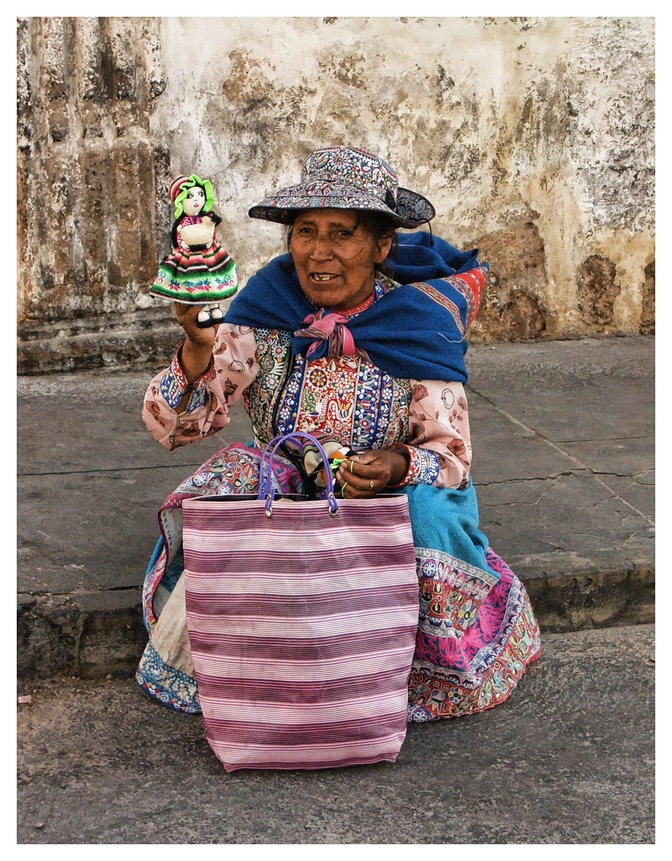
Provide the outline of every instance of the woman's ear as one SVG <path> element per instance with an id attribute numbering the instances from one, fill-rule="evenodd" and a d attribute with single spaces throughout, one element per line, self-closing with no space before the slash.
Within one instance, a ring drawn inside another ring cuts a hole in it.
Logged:
<path id="1" fill-rule="evenodd" d="M 379 242 L 379 252 L 375 261 L 376 264 L 382 264 L 387 257 L 390 251 L 394 237 L 394 232 L 392 234 L 386 237 L 382 237 Z"/>

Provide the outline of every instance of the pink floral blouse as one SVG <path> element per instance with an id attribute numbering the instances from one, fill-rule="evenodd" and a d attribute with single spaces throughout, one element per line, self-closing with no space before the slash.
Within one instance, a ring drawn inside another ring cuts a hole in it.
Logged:
<path id="1" fill-rule="evenodd" d="M 245 327 L 224 323 L 218 329 L 210 369 L 189 387 L 180 365 L 180 348 L 168 368 L 156 375 L 147 389 L 142 416 L 150 433 L 169 450 L 215 433 L 230 424 L 230 409 L 241 399 L 252 421 L 256 445 L 265 445 L 275 434 L 301 430 L 360 450 L 405 445 L 411 460 L 404 484 L 426 483 L 439 487 L 463 488 L 468 482 L 471 459 L 471 446 L 466 395 L 462 383 L 395 379 L 359 356 L 310 360 L 292 355 L 289 334 L 283 331 Z M 192 391 L 186 409 L 180 414 L 175 410 L 187 391 Z"/>

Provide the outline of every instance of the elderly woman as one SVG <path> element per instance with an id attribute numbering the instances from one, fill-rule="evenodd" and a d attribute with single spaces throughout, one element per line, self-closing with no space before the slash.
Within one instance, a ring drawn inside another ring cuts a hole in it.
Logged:
<path id="1" fill-rule="evenodd" d="M 415 653 L 409 681 L 408 720 L 422 721 L 480 712 L 506 700 L 526 668 L 540 653 L 539 630 L 523 584 L 491 548 L 479 527 L 475 492 L 470 476 L 471 450 L 464 361 L 466 332 L 476 313 L 488 268 L 475 251 L 461 252 L 427 232 L 397 234 L 397 227 L 412 229 L 428 223 L 436 212 L 423 196 L 398 186 L 396 171 L 383 159 L 355 148 L 335 147 L 313 152 L 304 163 L 300 184 L 280 190 L 251 209 L 248 215 L 288 225 L 288 253 L 274 259 L 249 280 L 216 330 L 196 326 L 197 307 L 175 306 L 186 336 L 170 365 L 150 382 L 142 415 L 153 437 L 170 449 L 216 433 L 230 423 L 230 409 L 241 399 L 252 421 L 254 440 L 222 449 L 176 489 L 160 510 L 161 535 L 145 578 L 144 611 L 150 638 L 136 675 L 144 690 L 168 706 L 187 712 L 201 711 L 186 630 L 180 503 L 196 495 L 256 493 L 260 452 L 275 435 L 301 430 L 349 451 L 335 473 L 343 498 L 368 498 L 384 491 L 408 495 L 420 590 L 420 611 Z M 304 491 L 309 480 L 304 464 L 288 456 L 277 475 L 278 489 L 287 492 Z"/>

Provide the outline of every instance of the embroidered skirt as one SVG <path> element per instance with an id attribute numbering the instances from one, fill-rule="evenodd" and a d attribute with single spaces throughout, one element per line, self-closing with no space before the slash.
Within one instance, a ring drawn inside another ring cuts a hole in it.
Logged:
<path id="1" fill-rule="evenodd" d="M 210 302 L 215 303 L 232 298 L 237 291 L 237 269 L 234 261 L 223 247 L 216 242 L 206 249 L 198 250 L 176 250 L 165 258 L 161 264 L 156 278 L 150 289 L 150 295 L 186 304 L 202 304 Z"/>
<path id="2" fill-rule="evenodd" d="M 506 701 L 526 669 L 541 653 L 539 629 L 523 584 L 491 547 L 479 529 L 475 490 L 471 484 L 464 490 L 447 490 L 419 484 L 401 490 L 409 499 L 419 585 L 419 619 L 414 659 L 409 680 L 408 721 L 419 722 L 476 713 Z M 260 451 L 250 446 L 233 445 L 214 455 L 168 497 L 158 514 L 161 534 L 146 573 L 143 591 L 143 614 L 150 638 L 135 675 L 139 685 L 151 696 L 175 710 L 191 713 L 201 712 L 187 635 L 181 541 L 181 505 L 184 498 L 205 495 L 249 494 L 257 492 Z M 297 469 L 287 459 L 275 473 L 276 490 L 286 493 L 301 493 L 303 480 Z"/>

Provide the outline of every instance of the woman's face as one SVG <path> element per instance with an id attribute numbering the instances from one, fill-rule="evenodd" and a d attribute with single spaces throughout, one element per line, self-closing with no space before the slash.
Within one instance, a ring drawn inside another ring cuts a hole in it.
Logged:
<path id="1" fill-rule="evenodd" d="M 289 247 L 301 288 L 307 297 L 317 305 L 335 311 L 345 311 L 353 308 L 365 301 L 372 294 L 374 283 L 374 266 L 384 261 L 391 247 L 392 237 L 381 240 L 380 245 L 366 227 L 358 223 L 357 213 L 351 210 L 326 209 L 300 211 L 294 222 Z"/>
<path id="2" fill-rule="evenodd" d="M 184 213 L 190 216 L 195 216 L 199 214 L 205 203 L 205 191 L 196 185 L 188 190 L 187 195 L 182 204 Z"/>

